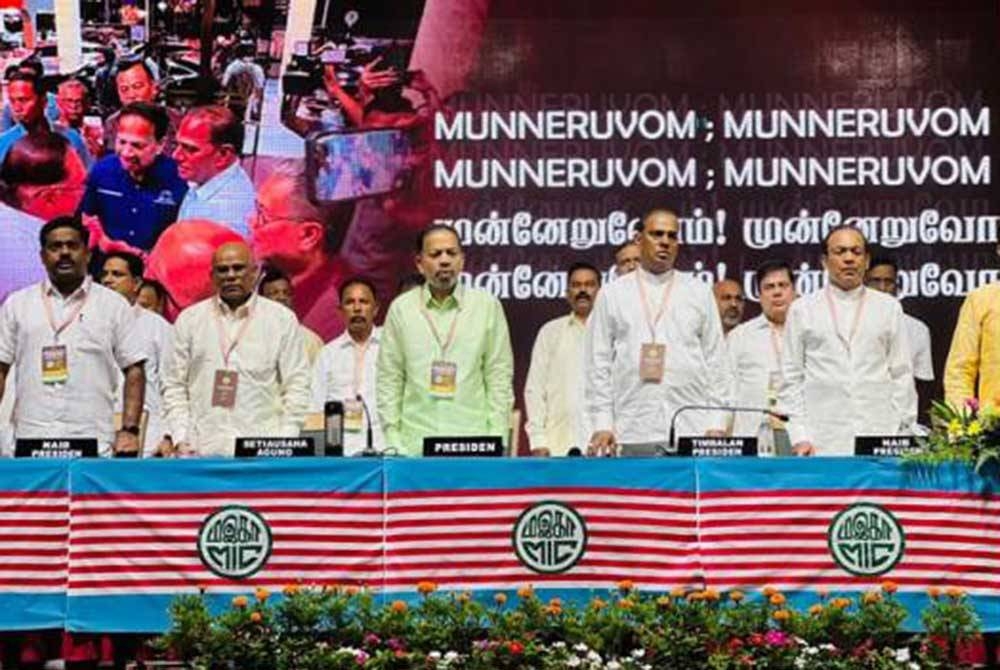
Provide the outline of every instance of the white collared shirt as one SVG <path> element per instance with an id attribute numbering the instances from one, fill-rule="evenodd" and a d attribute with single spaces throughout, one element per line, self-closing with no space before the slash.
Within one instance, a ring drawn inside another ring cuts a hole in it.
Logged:
<path id="1" fill-rule="evenodd" d="M 236 310 L 232 310 L 215 296 L 190 306 L 181 313 L 174 325 L 173 346 L 162 372 L 164 419 L 174 444 L 187 443 L 197 454 L 205 456 L 232 456 L 236 437 L 298 437 L 310 405 L 310 374 L 298 321 L 293 313 L 284 306 L 255 294 Z M 226 368 L 238 374 L 235 404 L 232 408 L 211 406 L 216 372 Z M 231 343 L 245 324 L 243 332 L 225 365 L 219 328 L 223 330 L 227 342 Z"/>
<path id="2" fill-rule="evenodd" d="M 114 403 L 120 371 L 146 359 L 147 353 L 141 338 L 135 338 L 133 332 L 135 317 L 130 305 L 121 295 L 94 282 L 88 276 L 79 288 L 68 297 L 62 296 L 47 279 L 12 293 L 0 309 L 0 361 L 12 365 L 17 377 L 13 390 L 15 397 L 12 419 L 15 438 L 97 438 L 101 451 L 107 453 L 113 440 Z M 57 344 L 67 347 L 68 379 L 65 383 L 45 384 L 42 380 L 42 348 Z M 61 324 L 83 300 L 82 308 L 72 321 L 57 337 L 47 317 L 43 292 L 49 296 L 55 324 Z"/>
<path id="3" fill-rule="evenodd" d="M 249 240 L 249 229 L 247 219 L 254 209 L 256 196 L 253 184 L 239 162 L 234 163 L 201 185 L 191 183 L 180 208 L 177 220 L 207 219 L 228 227 Z"/>
<path id="4" fill-rule="evenodd" d="M 783 347 L 783 327 L 779 330 L 762 314 L 735 327 L 725 339 L 735 379 L 734 406 L 761 408 L 769 408 L 769 389 L 773 380 L 775 394 L 780 384 L 781 364 L 781 351 Z M 764 415 L 752 413 L 734 412 L 732 434 L 739 436 L 756 436 Z"/>
<path id="5" fill-rule="evenodd" d="M 917 399 L 900 304 L 894 297 L 863 287 L 846 292 L 831 285 L 792 302 L 786 321 L 783 360 L 783 380 L 777 407 L 791 416 L 788 428 L 791 443 L 812 442 L 818 455 L 852 456 L 857 435 L 889 435 L 909 432 L 917 418 Z M 864 304 L 854 337 L 850 336 L 858 309 Z M 828 301 L 828 289 L 836 314 L 836 327 Z"/>
<path id="6" fill-rule="evenodd" d="M 570 314 L 552 320 L 542 326 L 535 340 L 524 390 L 524 400 L 527 417 L 526 429 L 531 449 L 546 448 L 553 455 L 566 455 L 570 447 L 585 448 L 592 432 L 584 421 L 583 404 L 583 356 L 586 324 Z"/>
<path id="7" fill-rule="evenodd" d="M 611 430 L 621 444 L 666 442 L 672 417 L 677 410 L 686 405 L 728 406 L 732 385 L 732 375 L 726 353 L 718 310 L 710 287 L 688 273 L 675 271 L 654 275 L 641 268 L 602 287 L 588 321 L 585 342 L 585 408 L 594 431 Z M 664 374 L 661 383 L 645 382 L 640 378 L 640 352 L 642 344 L 651 342 L 651 333 L 640 298 L 638 282 L 641 277 L 646 284 L 650 309 L 653 314 L 657 311 L 667 282 L 674 281 L 668 306 L 655 327 L 655 343 L 666 345 Z M 726 413 L 689 411 L 681 412 L 676 422 L 678 435 L 703 435 L 708 429 L 725 430 Z"/>
<path id="8" fill-rule="evenodd" d="M 912 364 L 915 378 L 922 381 L 934 381 L 934 372 L 930 331 L 927 325 L 918 319 L 904 313 L 903 318 L 904 329 L 912 358 Z"/>
<path id="9" fill-rule="evenodd" d="M 146 383 L 143 408 L 147 415 L 147 420 L 143 450 L 145 457 L 154 455 L 165 433 L 162 420 L 161 370 L 172 343 L 172 327 L 161 315 L 133 304 L 132 308 L 135 315 L 134 333 L 137 338 L 141 338 L 148 355 L 145 366 Z M 123 375 L 119 381 L 118 400 L 116 404 L 120 406 L 124 380 Z"/>
<path id="10" fill-rule="evenodd" d="M 374 327 L 365 348 L 358 346 L 346 331 L 323 347 L 313 368 L 313 411 L 322 412 L 327 401 L 345 401 L 354 399 L 359 393 L 368 407 L 373 430 L 373 447 L 379 451 L 386 447 L 376 410 L 377 366 L 381 329 Z M 344 454 L 349 456 L 363 451 L 366 446 L 366 431 L 344 431 Z"/>

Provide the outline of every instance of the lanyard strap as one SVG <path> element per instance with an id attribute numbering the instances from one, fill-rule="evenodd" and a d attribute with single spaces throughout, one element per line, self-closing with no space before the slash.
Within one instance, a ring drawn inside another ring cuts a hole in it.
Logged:
<path id="1" fill-rule="evenodd" d="M 42 299 L 48 322 L 53 331 L 56 342 L 60 334 L 75 320 L 82 310 L 89 297 L 89 292 L 84 291 L 84 296 L 61 324 L 56 325 L 51 298 L 46 290 L 44 285 L 41 285 Z"/>
<path id="2" fill-rule="evenodd" d="M 364 364 L 365 356 L 371 340 L 370 336 L 364 343 L 359 345 L 352 338 L 351 341 L 354 351 L 354 366 L 352 378 L 352 401 L 361 393 L 364 382 L 365 368 Z"/>
<path id="3" fill-rule="evenodd" d="M 429 312 L 421 294 L 420 310 L 431 330 L 432 334 L 440 348 L 442 357 L 446 357 L 448 349 L 453 342 L 456 330 L 459 312 L 461 311 L 461 305 L 457 308 L 448 331 L 446 339 L 442 341 L 440 334 Z"/>
<path id="4" fill-rule="evenodd" d="M 771 347 L 777 364 L 777 369 L 780 373 L 783 367 L 783 341 L 782 336 L 775 324 L 768 322 L 770 334 Z"/>
<path id="5" fill-rule="evenodd" d="M 640 297 L 640 301 L 642 305 L 644 313 L 650 331 L 652 343 L 656 342 L 656 328 L 659 322 L 666 310 L 676 277 L 676 274 L 673 275 L 664 290 L 659 307 L 654 317 L 651 313 L 651 309 L 649 304 L 644 282 L 642 278 L 641 269 L 636 269 L 636 276 Z"/>
<path id="6" fill-rule="evenodd" d="M 252 310 L 248 304 L 247 316 L 238 329 L 232 341 L 230 342 L 227 335 L 225 325 L 220 317 L 220 313 L 222 309 L 221 305 L 217 305 L 214 314 L 219 339 L 220 349 L 222 355 L 225 369 L 229 369 L 229 359 L 232 353 L 245 333 L 254 315 Z"/>
<path id="7" fill-rule="evenodd" d="M 836 334 L 849 352 L 851 345 L 858 330 L 865 305 L 867 295 L 866 288 L 862 286 L 860 300 L 855 312 L 850 331 L 846 340 L 841 331 L 835 305 L 833 299 L 831 287 L 827 286 L 825 291 L 825 295 L 827 304 Z"/>

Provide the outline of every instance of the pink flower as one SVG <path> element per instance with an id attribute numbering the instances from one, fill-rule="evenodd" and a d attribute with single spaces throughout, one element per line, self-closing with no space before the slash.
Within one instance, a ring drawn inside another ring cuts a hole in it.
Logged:
<path id="1" fill-rule="evenodd" d="M 771 646 L 786 646 L 789 642 L 789 637 L 785 632 L 778 630 L 770 630 L 763 636 L 766 643 Z"/>
<path id="2" fill-rule="evenodd" d="M 980 405 L 978 399 L 974 397 L 965 399 L 965 407 L 974 413 L 979 411 Z"/>
<path id="3" fill-rule="evenodd" d="M 359 651 L 355 657 L 356 663 L 360 666 L 364 666 L 369 658 L 369 655 L 363 651 Z"/>
<path id="4" fill-rule="evenodd" d="M 373 633 L 367 633 L 363 639 L 363 644 L 366 646 L 377 646 L 381 641 L 377 635 Z"/>

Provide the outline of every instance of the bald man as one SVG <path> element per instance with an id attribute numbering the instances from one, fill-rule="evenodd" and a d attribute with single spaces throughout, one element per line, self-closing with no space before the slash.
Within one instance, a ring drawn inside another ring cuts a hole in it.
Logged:
<path id="1" fill-rule="evenodd" d="M 163 405 L 168 434 L 159 447 L 165 456 L 232 456 L 237 437 L 298 437 L 310 405 L 310 373 L 297 318 L 288 308 L 253 292 L 259 271 L 248 246 L 242 242 L 227 242 L 218 247 L 212 256 L 211 279 L 215 294 L 183 310 L 175 323 L 174 347 L 163 370 Z"/>
<path id="2" fill-rule="evenodd" d="M 723 332 L 726 336 L 742 322 L 745 308 L 745 300 L 742 288 L 736 280 L 726 279 L 716 283 L 713 288 L 715 298 L 723 328 Z"/>

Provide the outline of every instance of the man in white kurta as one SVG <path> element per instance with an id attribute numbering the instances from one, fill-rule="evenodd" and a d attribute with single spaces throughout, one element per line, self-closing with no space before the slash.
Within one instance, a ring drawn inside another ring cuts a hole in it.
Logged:
<path id="1" fill-rule="evenodd" d="M 934 373 L 930 332 L 926 324 L 904 312 L 904 328 L 910 352 L 915 379 L 919 382 L 930 382 L 934 380 Z M 898 268 L 895 261 L 888 257 L 878 257 L 871 260 L 871 265 L 866 274 L 866 285 L 870 288 L 898 297 L 899 284 L 898 277 Z"/>
<path id="2" fill-rule="evenodd" d="M 385 442 L 376 410 L 376 371 L 381 331 L 373 325 L 379 309 L 374 286 L 365 279 L 351 279 L 340 287 L 340 311 L 348 329 L 322 348 L 314 365 L 312 387 L 314 412 L 323 412 L 327 401 L 339 401 L 344 403 L 344 455 L 350 456 L 358 454 L 367 448 L 368 421 L 371 420 L 372 448 L 380 451 L 385 448 Z"/>
<path id="3" fill-rule="evenodd" d="M 796 301 L 789 310 L 785 333 L 782 388 L 779 394 L 779 407 L 791 416 L 788 429 L 795 452 L 805 455 L 843 456 L 854 454 L 854 439 L 860 435 L 890 435 L 910 433 L 916 420 L 917 400 L 900 304 L 895 298 L 865 287 L 863 281 L 869 259 L 867 242 L 861 232 L 852 227 L 842 226 L 832 230 L 824 241 L 823 262 L 829 278 L 828 286 Z"/>
<path id="4" fill-rule="evenodd" d="M 757 282 L 762 314 L 734 328 L 725 339 L 736 379 L 735 406 L 776 409 L 778 391 L 781 385 L 784 329 L 788 310 L 794 299 L 794 281 L 790 265 L 783 261 L 767 261 L 757 270 Z M 738 412 L 733 415 L 732 434 L 740 436 L 761 436 L 765 425 L 770 430 L 784 429 L 772 416 L 747 412 Z"/>
<path id="5" fill-rule="evenodd" d="M 585 449 L 591 433 L 584 419 L 583 406 L 583 349 L 586 324 L 600 287 L 601 275 L 595 267 L 584 263 L 575 263 L 567 273 L 567 301 L 572 312 L 545 323 L 536 337 L 524 390 L 524 400 L 527 417 L 526 429 L 532 454 L 538 456 L 565 456 L 572 447 Z"/>
<path id="6" fill-rule="evenodd" d="M 248 247 L 243 243 L 226 243 L 213 255 L 212 276 L 217 294 L 182 311 L 174 326 L 174 344 L 163 373 L 163 394 L 165 418 L 170 436 L 160 448 L 167 455 L 233 456 L 236 437 L 298 437 L 310 406 L 310 375 L 297 318 L 288 308 L 253 293 L 257 270 Z"/>
<path id="7" fill-rule="evenodd" d="M 673 269 L 679 249 L 679 224 L 675 213 L 656 209 L 645 216 L 637 235 L 641 256 L 640 268 L 603 287 L 589 320 L 585 340 L 585 407 L 593 429 L 588 452 L 598 454 L 621 453 L 652 454 L 668 448 L 670 423 L 676 412 L 687 405 L 728 406 L 732 379 L 716 304 L 710 287 L 688 274 Z M 677 435 L 723 435 L 726 429 L 726 413 L 719 411 L 706 412 L 686 410 L 677 415 Z"/>

